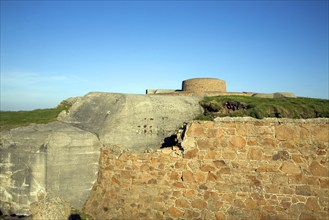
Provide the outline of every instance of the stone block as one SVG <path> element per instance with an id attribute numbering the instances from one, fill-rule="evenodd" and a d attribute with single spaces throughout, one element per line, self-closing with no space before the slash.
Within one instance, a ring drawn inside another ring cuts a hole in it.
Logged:
<path id="1" fill-rule="evenodd" d="M 213 161 L 214 165 L 218 168 L 221 168 L 227 166 L 227 165 L 224 160 L 217 160 Z"/>
<path id="2" fill-rule="evenodd" d="M 205 159 L 215 159 L 216 158 L 218 154 L 217 155 L 217 151 L 214 151 L 211 150 L 207 151 L 207 152 L 204 158 Z"/>
<path id="3" fill-rule="evenodd" d="M 307 178 L 307 184 L 310 185 L 319 185 L 319 178 L 317 177 L 310 176 L 308 177 Z"/>
<path id="4" fill-rule="evenodd" d="M 219 136 L 218 131 L 220 130 L 216 129 L 210 128 L 212 129 L 208 129 L 206 133 L 207 138 L 214 138 Z"/>
<path id="5" fill-rule="evenodd" d="M 277 153 L 272 156 L 272 160 L 289 160 L 290 158 L 290 156 L 288 152 L 286 151 L 278 151 Z"/>
<path id="6" fill-rule="evenodd" d="M 296 165 L 295 163 L 289 162 L 284 162 L 280 169 L 281 171 L 286 173 L 289 174 L 299 174 L 301 173 L 301 169 L 300 166 Z"/>
<path id="7" fill-rule="evenodd" d="M 166 210 L 165 204 L 162 202 L 152 202 L 151 204 L 151 208 L 158 211 L 165 212 Z"/>
<path id="8" fill-rule="evenodd" d="M 281 148 L 286 149 L 292 150 L 297 148 L 298 146 L 298 144 L 299 142 L 295 140 L 296 141 L 292 140 L 288 140 L 290 141 L 282 141 L 281 144 Z"/>
<path id="9" fill-rule="evenodd" d="M 277 185 L 266 185 L 265 188 L 267 193 L 279 193 L 280 191 L 280 187 Z"/>
<path id="10" fill-rule="evenodd" d="M 235 150 L 234 149 L 226 148 L 222 151 L 222 155 L 223 159 L 228 160 L 233 160 L 237 158 L 237 154 Z"/>
<path id="11" fill-rule="evenodd" d="M 199 150 L 198 152 L 198 149 L 194 149 L 184 152 L 184 158 L 189 159 L 197 158 Z"/>
<path id="12" fill-rule="evenodd" d="M 130 171 L 123 170 L 125 171 L 121 171 L 121 178 L 126 179 L 131 179 L 133 177 L 133 173 Z"/>
<path id="13" fill-rule="evenodd" d="M 257 148 L 249 148 L 247 158 L 251 160 L 261 160 L 262 158 L 262 154 L 263 154 L 261 149 Z"/>
<path id="14" fill-rule="evenodd" d="M 329 169 L 319 164 L 317 161 L 313 161 L 310 165 L 309 168 L 311 172 L 314 176 L 318 176 L 327 177 L 329 176 L 328 170 Z"/>
<path id="15" fill-rule="evenodd" d="M 176 208 L 172 206 L 168 208 L 168 212 L 169 216 L 170 216 L 174 218 L 179 218 L 183 216 L 184 214 L 184 212 L 179 209 Z"/>
<path id="16" fill-rule="evenodd" d="M 292 154 L 291 156 L 292 160 L 296 163 L 303 163 L 303 160 L 301 155 L 296 154 Z"/>
<path id="17" fill-rule="evenodd" d="M 212 141 L 212 139 L 200 139 L 197 141 L 197 145 L 200 150 L 208 150 L 213 146 Z"/>
<path id="18" fill-rule="evenodd" d="M 182 191 L 173 191 L 172 194 L 173 197 L 180 197 L 182 193 L 180 192 Z"/>
<path id="19" fill-rule="evenodd" d="M 305 205 L 305 209 L 308 210 L 313 211 L 317 211 L 321 210 L 320 206 L 319 205 L 318 198 L 314 197 L 308 197 L 308 198 Z"/>
<path id="20" fill-rule="evenodd" d="M 180 180 L 181 179 L 181 175 L 177 172 L 176 171 L 172 171 L 170 175 L 170 179 L 173 180 Z"/>
<path id="21" fill-rule="evenodd" d="M 233 203 L 235 207 L 242 208 L 240 209 L 245 208 L 245 206 L 244 202 L 240 199 L 235 199 Z"/>
<path id="22" fill-rule="evenodd" d="M 303 126 L 301 126 L 300 131 L 300 140 L 303 141 L 308 141 L 310 139 L 311 135 L 311 134 L 307 128 Z"/>
<path id="23" fill-rule="evenodd" d="M 264 137 L 263 139 L 262 137 L 261 144 L 263 147 L 271 147 L 273 148 L 277 146 L 278 142 L 276 139 L 272 138 Z"/>
<path id="24" fill-rule="evenodd" d="M 258 141 L 257 138 L 253 137 L 248 137 L 247 139 L 246 137 L 247 143 L 247 145 L 250 146 L 257 146 L 258 145 Z M 263 145 L 266 146 L 265 142 Z"/>
<path id="25" fill-rule="evenodd" d="M 247 198 L 245 201 L 245 207 L 249 209 L 254 209 L 258 207 L 257 202 L 250 198 Z"/>
<path id="26" fill-rule="evenodd" d="M 207 177 L 207 181 L 214 181 L 214 183 L 217 179 L 217 175 L 211 172 L 209 172 Z"/>
<path id="27" fill-rule="evenodd" d="M 213 219 L 215 218 L 215 214 L 210 210 L 209 211 L 209 207 L 208 209 L 203 209 L 201 212 L 201 219 Z"/>
<path id="28" fill-rule="evenodd" d="M 191 197 L 195 196 L 196 193 L 195 190 L 191 189 L 189 191 L 188 189 L 185 193 L 184 191 L 184 196 L 187 197 Z"/>
<path id="29" fill-rule="evenodd" d="M 176 188 L 185 188 L 184 184 L 181 182 L 175 182 L 175 184 L 174 182 L 172 186 Z"/>
<path id="30" fill-rule="evenodd" d="M 227 219 L 227 218 L 224 212 L 220 211 L 217 211 L 215 214 L 216 220 L 222 220 Z"/>
<path id="31" fill-rule="evenodd" d="M 298 137 L 298 134 L 295 127 L 289 126 L 286 124 L 282 125 L 275 126 L 275 137 L 279 140 L 294 140 L 295 137 Z"/>
<path id="32" fill-rule="evenodd" d="M 228 135 L 232 136 L 236 135 L 236 129 L 234 128 L 226 128 L 225 130 L 225 134 Z"/>
<path id="33" fill-rule="evenodd" d="M 195 181 L 199 183 L 203 183 L 206 179 L 206 174 L 204 172 L 198 171 L 194 174 Z"/>
<path id="34" fill-rule="evenodd" d="M 305 212 L 303 211 L 300 215 L 299 220 L 311 220 L 318 219 L 315 213 Z"/>
<path id="35" fill-rule="evenodd" d="M 318 142 L 323 142 L 328 143 L 329 141 L 329 126 L 327 125 L 327 126 L 322 127 L 324 128 L 319 128 L 315 129 L 317 130 L 315 133 L 315 137 Z"/>
<path id="36" fill-rule="evenodd" d="M 175 202 L 176 207 L 181 208 L 189 208 L 190 206 L 190 202 L 189 204 L 188 200 L 184 199 L 177 199 Z"/>
<path id="37" fill-rule="evenodd" d="M 171 147 L 164 147 L 166 148 L 162 148 L 161 151 L 163 154 L 170 155 L 173 151 Z"/>
<path id="38" fill-rule="evenodd" d="M 218 193 L 213 191 L 206 191 L 204 194 L 204 199 L 207 200 L 217 200 L 219 197 Z"/>
<path id="39" fill-rule="evenodd" d="M 113 185 L 118 184 L 116 185 L 121 185 L 121 182 L 120 182 L 118 177 L 113 176 L 111 179 L 111 181 Z"/>
<path id="40" fill-rule="evenodd" d="M 188 137 L 201 137 L 205 136 L 205 131 L 202 125 L 197 123 L 195 123 L 191 124 L 187 129 L 186 134 Z"/>
<path id="41" fill-rule="evenodd" d="M 198 209 L 202 209 L 200 210 L 207 208 L 207 204 L 204 200 L 200 199 L 196 199 L 192 201 L 191 204 L 192 207 Z"/>
<path id="42" fill-rule="evenodd" d="M 246 141 L 243 137 L 239 136 L 231 136 L 229 140 L 229 144 L 230 144 L 229 146 L 236 148 L 242 148 L 246 146 Z"/>
<path id="43" fill-rule="evenodd" d="M 311 189 L 309 185 L 302 185 L 300 186 L 296 186 L 296 193 L 297 195 L 310 196 L 312 195 L 312 193 Z"/>
<path id="44" fill-rule="evenodd" d="M 295 187 L 289 185 L 287 186 L 280 187 L 280 193 L 285 194 L 291 194 L 291 195 L 295 194 Z"/>
<path id="45" fill-rule="evenodd" d="M 276 185 L 282 186 L 283 185 L 287 184 L 290 179 L 289 179 L 287 174 L 279 173 L 277 174 L 275 174 L 271 175 L 272 181 L 273 184 Z"/>
<path id="46" fill-rule="evenodd" d="M 185 161 L 177 161 L 175 164 L 175 168 L 178 169 L 186 169 L 186 165 Z"/>
<path id="47" fill-rule="evenodd" d="M 188 219 L 196 219 L 200 218 L 200 213 L 201 215 L 200 211 L 198 212 L 192 209 L 186 209 L 184 215 L 185 218 Z"/>
<path id="48" fill-rule="evenodd" d="M 214 148 L 218 148 L 219 149 L 224 148 L 228 146 L 228 140 L 227 136 L 223 136 L 215 139 L 214 138 L 212 143 Z"/>
<path id="49" fill-rule="evenodd" d="M 184 182 L 193 182 L 194 180 L 193 173 L 191 171 L 187 170 L 185 170 L 184 172 L 183 170 L 182 177 Z"/>
<path id="50" fill-rule="evenodd" d="M 207 172 L 216 170 L 215 167 L 208 164 L 205 164 L 201 166 L 201 171 Z"/>
<path id="51" fill-rule="evenodd" d="M 231 170 L 230 167 L 222 167 L 224 168 L 220 168 L 217 172 L 217 176 L 220 176 L 222 174 L 231 174 Z"/>
<path id="52" fill-rule="evenodd" d="M 326 189 L 328 189 L 329 187 L 329 178 L 328 177 L 326 178 L 321 179 L 323 178 L 318 179 L 320 180 L 320 184 L 321 188 Z M 329 206 L 329 203 L 328 204 Z"/>
<path id="53" fill-rule="evenodd" d="M 188 162 L 188 167 L 193 171 L 195 171 L 199 169 L 200 167 L 200 161 L 198 160 L 192 160 Z"/>

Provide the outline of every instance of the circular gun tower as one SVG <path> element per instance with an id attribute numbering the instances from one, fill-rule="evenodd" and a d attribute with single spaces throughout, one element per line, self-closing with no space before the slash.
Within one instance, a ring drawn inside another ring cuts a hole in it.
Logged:
<path id="1" fill-rule="evenodd" d="M 226 82 L 223 80 L 218 79 L 214 78 L 194 78 L 192 79 L 184 80 L 182 83 L 182 90 L 185 91 L 192 92 L 196 95 L 200 96 L 204 96 L 208 92 L 226 92 Z"/>

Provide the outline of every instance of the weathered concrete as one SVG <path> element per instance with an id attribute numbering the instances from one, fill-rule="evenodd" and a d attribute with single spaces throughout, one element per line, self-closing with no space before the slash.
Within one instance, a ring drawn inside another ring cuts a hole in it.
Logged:
<path id="1" fill-rule="evenodd" d="M 30 204 L 43 199 L 49 193 L 59 196 L 72 204 L 75 208 L 81 208 L 97 176 L 98 162 L 100 143 L 96 136 L 91 133 L 61 122 L 55 122 L 45 125 L 32 125 L 1 132 L 0 159 L 0 209 L 5 214 L 30 215 Z"/>
<path id="2" fill-rule="evenodd" d="M 101 146 L 108 146 L 115 154 L 125 150 L 131 152 L 141 152 L 159 149 L 165 138 L 174 133 L 184 122 L 188 122 L 203 111 L 198 103 L 200 98 L 190 97 L 132 95 L 108 93 L 90 93 L 83 97 L 73 98 L 66 100 L 73 105 L 68 113 L 62 112 L 58 118 L 61 122 L 55 122 L 44 125 L 32 125 L 1 132 L 0 151 L 0 210 L 5 214 L 30 215 L 30 204 L 41 200 L 48 194 L 58 197 L 67 201 L 75 208 L 80 209 L 97 177 L 99 150 Z M 117 145 L 124 146 L 123 149 L 117 149 Z"/>
<path id="3" fill-rule="evenodd" d="M 185 122 L 192 120 L 203 111 L 199 104 L 200 98 L 192 97 L 159 96 L 155 95 L 137 95 L 109 93 L 89 93 L 73 104 L 68 114 L 64 113 L 60 116 L 59 120 L 65 122 L 96 134 L 104 145 L 111 146 L 123 146 L 131 152 L 142 152 L 148 149 L 153 150 L 159 149 L 165 137 L 169 136 Z"/>
<path id="4" fill-rule="evenodd" d="M 180 90 L 172 89 L 147 89 L 146 92 L 146 94 L 150 95 L 155 94 L 160 94 L 173 93 L 177 91 L 178 91 Z"/>

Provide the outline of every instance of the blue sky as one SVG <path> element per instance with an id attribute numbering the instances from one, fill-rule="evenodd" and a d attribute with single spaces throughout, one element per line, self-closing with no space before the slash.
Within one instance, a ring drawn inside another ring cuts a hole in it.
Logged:
<path id="1" fill-rule="evenodd" d="M 328 1 L 136 1 L 5 1 L 1 0 L 1 110 L 27 110 L 39 108 L 55 107 L 61 100 L 74 96 L 81 96 L 92 91 L 132 93 L 143 94 L 146 89 L 158 88 L 179 89 L 183 79 L 199 77 L 213 77 L 226 80 L 228 91 L 240 92 L 249 91 L 266 93 L 282 91 L 289 91 L 301 96 L 328 99 Z"/>

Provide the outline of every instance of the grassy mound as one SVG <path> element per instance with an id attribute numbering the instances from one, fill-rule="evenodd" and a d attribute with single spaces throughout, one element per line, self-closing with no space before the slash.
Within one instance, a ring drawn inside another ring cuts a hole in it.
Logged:
<path id="1" fill-rule="evenodd" d="M 302 98 L 265 98 L 241 96 L 218 96 L 216 97 L 205 97 L 200 103 L 205 110 L 204 114 L 200 115 L 197 119 L 202 120 L 212 120 L 217 117 L 221 117 L 228 116 L 232 117 L 243 116 L 249 116 L 260 119 L 265 117 L 288 118 L 308 118 L 329 117 L 329 100 L 322 99 Z"/>
<path id="2" fill-rule="evenodd" d="M 200 103 L 204 109 L 204 113 L 197 118 L 199 120 L 212 120 L 217 117 L 221 117 L 228 116 L 232 117 L 243 116 L 249 116 L 260 119 L 266 117 L 289 118 L 308 118 L 329 117 L 329 100 L 322 99 L 302 98 L 265 98 L 241 96 L 219 96 L 215 97 L 205 97 Z M 39 109 L 31 111 L 18 111 L 14 112 L 8 111 L 0 111 L 0 131 L 28 125 L 32 123 L 40 124 L 55 121 L 59 113 L 64 110 L 67 110 L 72 106 L 68 103 L 64 101 L 55 108 L 45 109 Z"/>
<path id="3" fill-rule="evenodd" d="M 41 124 L 50 123 L 48 122 L 56 121 L 56 119 L 59 113 L 64 110 L 68 110 L 71 106 L 71 105 L 64 101 L 59 105 L 55 108 L 43 109 L 38 109 L 30 111 L 1 111 L 0 114 L 0 131 L 7 130 L 18 127 L 28 125 L 32 123 Z"/>

